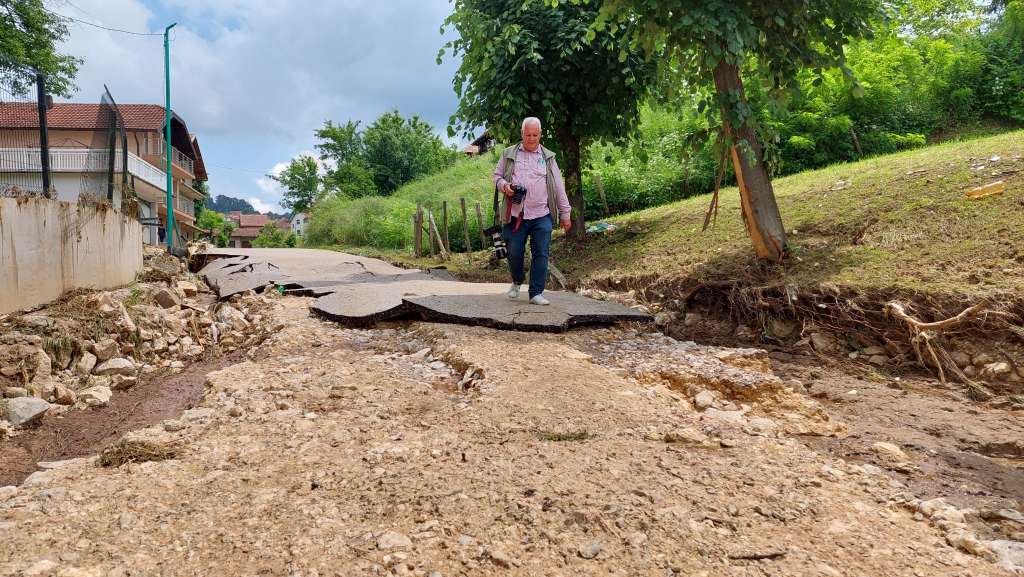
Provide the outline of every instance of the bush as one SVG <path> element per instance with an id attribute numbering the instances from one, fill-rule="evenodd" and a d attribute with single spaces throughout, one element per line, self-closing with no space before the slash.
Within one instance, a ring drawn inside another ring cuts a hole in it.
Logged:
<path id="1" fill-rule="evenodd" d="M 412 236 L 412 216 L 415 212 L 415 204 L 399 198 L 374 196 L 353 199 L 340 196 L 332 196 L 317 204 L 311 212 L 306 237 L 307 245 L 370 246 L 391 249 L 401 249 L 411 246 Z"/>

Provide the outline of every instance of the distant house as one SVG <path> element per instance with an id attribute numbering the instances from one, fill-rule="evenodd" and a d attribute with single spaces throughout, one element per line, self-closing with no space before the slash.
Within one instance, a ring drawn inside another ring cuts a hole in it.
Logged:
<path id="1" fill-rule="evenodd" d="M 272 222 L 267 215 L 261 214 L 241 214 L 234 211 L 228 214 L 229 219 L 236 222 L 237 226 L 231 233 L 229 245 L 235 248 L 252 248 L 252 242 L 259 234 L 262 227 Z"/>
<path id="2" fill-rule="evenodd" d="M 307 212 L 299 212 L 294 215 L 291 220 L 291 229 L 293 233 L 300 237 L 304 235 L 309 216 Z"/>
<path id="3" fill-rule="evenodd" d="M 495 143 L 495 139 L 486 131 L 475 139 L 463 149 L 464 154 L 470 157 L 479 155 L 485 153 L 494 147 Z"/>
<path id="4" fill-rule="evenodd" d="M 73 103 L 56 103 L 47 109 L 47 126 L 53 194 L 60 200 L 76 203 L 86 196 L 107 198 L 107 188 L 94 176 L 122 164 L 120 149 L 111 160 L 106 147 L 111 137 L 109 125 L 109 109 L 99 104 Z M 163 106 L 147 104 L 126 104 L 117 107 L 123 118 L 128 152 L 127 166 L 128 178 L 139 204 L 139 217 L 155 224 L 144 228 L 143 239 L 146 244 L 164 243 L 167 196 L 165 134 L 165 110 Z M 206 196 L 196 189 L 197 183 L 208 179 L 197 140 L 189 131 L 183 119 L 171 111 L 171 141 L 172 201 L 177 231 L 186 240 L 195 238 L 205 231 L 195 226 L 194 204 Z M 0 103 L 0 183 L 20 172 L 39 172 L 39 117 L 36 103 Z M 121 207 L 120 191 L 112 200 L 115 207 Z"/>
<path id="5" fill-rule="evenodd" d="M 274 221 L 275 226 L 280 230 L 287 233 L 291 233 L 291 225 L 290 220 L 286 217 L 278 219 Z"/>

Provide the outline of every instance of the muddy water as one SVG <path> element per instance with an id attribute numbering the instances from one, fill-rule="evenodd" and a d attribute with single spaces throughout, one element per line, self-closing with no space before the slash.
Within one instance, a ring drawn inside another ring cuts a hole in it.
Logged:
<path id="1" fill-rule="evenodd" d="M 29 475 L 37 470 L 36 463 L 84 456 L 96 453 L 127 432 L 178 416 L 184 411 L 197 405 L 202 398 L 207 374 L 239 362 L 243 356 L 242 351 L 194 364 L 177 374 L 147 380 L 126 391 L 116 391 L 108 406 L 70 411 L 59 417 L 46 416 L 38 426 L 23 433 L 17 437 L 0 442 L 0 486 L 19 484 Z"/>

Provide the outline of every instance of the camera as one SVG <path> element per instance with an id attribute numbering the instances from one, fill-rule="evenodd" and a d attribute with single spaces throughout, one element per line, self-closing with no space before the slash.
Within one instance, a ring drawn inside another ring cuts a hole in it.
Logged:
<path id="1" fill-rule="evenodd" d="M 502 235 L 502 230 L 500 226 L 493 226 L 484 230 L 484 234 L 490 238 L 492 243 L 492 253 L 494 260 L 500 260 L 506 258 L 508 254 L 507 248 Z"/>
<path id="2" fill-rule="evenodd" d="M 526 187 L 518 184 L 512 184 L 511 187 L 514 195 L 510 197 L 510 203 L 517 205 L 522 204 L 525 199 L 527 192 Z"/>

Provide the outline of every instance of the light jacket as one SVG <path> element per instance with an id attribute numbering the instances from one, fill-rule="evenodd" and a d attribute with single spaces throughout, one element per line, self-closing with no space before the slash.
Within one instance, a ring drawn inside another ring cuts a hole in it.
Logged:
<path id="1" fill-rule="evenodd" d="M 559 189 L 554 170 L 556 170 L 555 153 L 541 145 L 540 150 L 544 159 L 547 172 L 546 179 L 548 198 L 548 209 L 556 224 L 562 220 L 570 217 L 571 208 L 565 208 L 564 212 L 559 212 L 559 206 L 569 207 L 568 198 L 559 199 Z M 507 182 L 513 182 L 515 171 L 515 161 L 517 153 L 521 147 L 521 143 L 503 149 L 499 162 L 499 166 L 503 165 L 500 177 Z M 499 215 L 499 221 L 502 226 L 507 223 L 506 215 L 509 211 L 507 205 L 511 200 L 499 190 L 498 192 L 502 199 Z M 497 187 L 499 183 L 496 179 L 495 186 Z M 564 191 L 564 185 L 560 189 Z"/>

